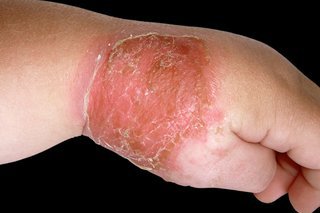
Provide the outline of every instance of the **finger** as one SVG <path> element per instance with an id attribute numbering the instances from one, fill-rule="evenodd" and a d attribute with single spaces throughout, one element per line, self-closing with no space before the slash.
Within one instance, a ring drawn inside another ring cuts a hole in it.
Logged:
<path id="1" fill-rule="evenodd" d="M 278 166 L 275 175 L 273 179 L 267 188 L 263 191 L 259 193 L 255 194 L 255 197 L 262 202 L 266 203 L 270 203 L 276 200 L 282 196 L 286 194 L 287 194 L 289 187 L 297 176 L 299 170 L 299 166 L 294 163 L 291 159 L 289 159 L 287 155 L 283 154 L 279 154 L 277 157 Z"/>
<path id="2" fill-rule="evenodd" d="M 288 152 L 288 156 L 301 166 L 306 167 L 312 169 L 320 169 L 320 139 L 320 110 L 319 105 L 313 104 L 306 105 L 301 103 L 299 107 L 298 103 L 295 107 L 295 109 L 290 112 L 285 113 L 277 118 L 274 126 L 270 128 L 269 132 L 265 139 L 261 141 L 261 144 L 276 151 L 281 152 Z"/>
<path id="3" fill-rule="evenodd" d="M 299 212 L 312 212 L 316 210 L 316 209 L 320 207 L 320 188 L 318 188 L 320 184 L 320 171 L 304 170 L 303 169 L 303 173 L 299 175 L 295 181 L 292 185 L 289 190 L 289 197 L 290 201 L 295 209 Z"/>
<path id="4" fill-rule="evenodd" d="M 266 147 L 281 153 L 289 152 L 287 153 L 295 162 L 304 167 L 311 169 L 320 169 L 320 111 L 320 88 L 302 75 L 297 75 L 291 85 L 284 85 L 289 82 L 282 82 L 283 86 L 277 92 L 277 96 L 273 98 L 263 105 L 256 106 L 257 110 L 252 110 L 244 117 L 238 116 L 241 118 L 235 120 L 231 125 L 233 132 L 246 142 L 260 143 Z"/>

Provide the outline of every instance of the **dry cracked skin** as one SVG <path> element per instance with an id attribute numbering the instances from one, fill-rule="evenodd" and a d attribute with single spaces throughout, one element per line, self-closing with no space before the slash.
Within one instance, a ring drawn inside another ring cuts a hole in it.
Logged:
<path id="1" fill-rule="evenodd" d="M 177 36 L 149 33 L 129 37 L 117 41 L 106 51 L 97 57 L 99 64 L 96 68 L 85 99 L 86 111 L 86 134 L 97 143 L 119 154 L 138 166 L 160 176 L 166 180 L 183 185 L 190 185 L 196 187 L 220 187 L 248 191 L 260 191 L 269 182 L 270 178 L 265 176 L 265 180 L 257 180 L 251 179 L 251 189 L 247 183 L 249 178 L 262 169 L 258 167 L 247 167 L 246 162 L 250 161 L 253 154 L 253 148 L 244 144 L 239 146 L 237 139 L 230 137 L 226 138 L 228 128 L 224 128 L 224 114 L 218 103 L 219 93 L 219 81 L 215 78 L 219 68 L 219 61 L 211 55 L 204 40 L 192 35 Z M 242 153 L 248 153 L 245 157 Z M 267 153 L 263 158 L 271 153 Z"/>

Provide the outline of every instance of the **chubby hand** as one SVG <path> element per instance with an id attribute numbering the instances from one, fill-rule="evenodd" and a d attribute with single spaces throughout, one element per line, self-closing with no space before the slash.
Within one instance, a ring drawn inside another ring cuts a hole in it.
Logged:
<path id="1" fill-rule="evenodd" d="M 4 1 L 0 4 L 0 13 L 4 22 L 0 36 L 3 45 L 1 49 L 0 88 L 0 114 L 3 127 L 0 132 L 3 141 L 0 145 L 0 164 L 24 158 L 44 150 L 66 139 L 83 134 L 89 137 L 99 144 L 119 154 L 138 166 L 177 184 L 203 188 L 217 187 L 252 192 L 263 202 L 271 202 L 287 193 L 295 209 L 304 212 L 314 211 L 320 204 L 320 88 L 304 76 L 289 62 L 273 49 L 259 42 L 241 36 L 215 30 L 122 20 L 78 9 L 46 2 Z"/>
<path id="2" fill-rule="evenodd" d="M 87 124 L 84 132 L 99 144 L 125 157 L 138 166 L 175 183 L 197 187 L 215 187 L 254 192 L 257 198 L 265 202 L 273 201 L 288 192 L 293 205 L 299 210 L 312 210 L 320 205 L 319 176 L 319 162 L 320 92 L 319 87 L 306 78 L 291 64 L 274 50 L 261 43 L 242 37 L 220 32 L 200 31 L 190 34 L 187 29 L 177 29 L 174 35 L 160 29 L 154 29 L 156 33 L 143 33 L 137 32 L 129 37 L 118 40 L 100 55 L 86 99 Z"/>

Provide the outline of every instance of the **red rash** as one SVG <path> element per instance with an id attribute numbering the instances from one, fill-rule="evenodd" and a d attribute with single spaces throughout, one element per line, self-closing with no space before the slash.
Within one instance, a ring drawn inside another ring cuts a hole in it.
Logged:
<path id="1" fill-rule="evenodd" d="M 179 37 L 173 36 L 163 36 L 156 34 L 147 34 L 126 39 L 118 42 L 107 55 L 103 64 L 96 73 L 88 98 L 87 119 L 87 128 L 90 135 L 97 143 L 106 147 L 125 157 L 135 164 L 143 168 L 155 171 L 170 169 L 174 168 L 174 158 L 179 148 L 187 138 L 199 142 L 206 140 L 207 127 L 218 117 L 214 106 L 216 89 L 210 64 L 210 59 L 204 41 L 196 37 L 186 36 Z"/>

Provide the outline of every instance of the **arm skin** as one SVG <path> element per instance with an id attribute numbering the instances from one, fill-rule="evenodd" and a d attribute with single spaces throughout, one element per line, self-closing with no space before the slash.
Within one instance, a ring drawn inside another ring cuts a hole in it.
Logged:
<path id="1" fill-rule="evenodd" d="M 90 136 L 86 128 L 86 108 L 85 97 L 94 73 L 97 61 L 104 49 L 108 48 L 109 43 L 129 38 L 133 35 L 143 35 L 153 32 L 163 35 L 181 36 L 192 35 L 204 41 L 209 57 L 214 63 L 211 68 L 215 71 L 214 82 L 219 85 L 215 101 L 223 115 L 216 124 L 215 141 L 225 144 L 212 146 L 207 150 L 201 145 L 197 147 L 198 153 L 191 144 L 178 154 L 179 165 L 186 170 L 196 171 L 203 167 L 207 168 L 207 177 L 183 176 L 180 172 L 171 174 L 172 181 L 197 187 L 219 187 L 254 192 L 257 198 L 264 202 L 272 202 L 287 192 L 295 209 L 302 212 L 310 212 L 320 206 L 320 142 L 320 88 L 305 77 L 291 64 L 275 51 L 263 44 L 241 36 L 209 29 L 193 28 L 122 20 L 71 7 L 46 2 L 28 1 L 0 1 L 0 118 L 1 122 L 0 137 L 0 163 L 6 163 L 25 158 L 47 149 L 67 139 L 84 134 Z M 244 174 L 233 168 L 240 165 L 248 171 Z M 206 155 L 207 164 L 202 164 L 204 155 Z M 234 175 L 239 176 L 234 182 Z"/>

